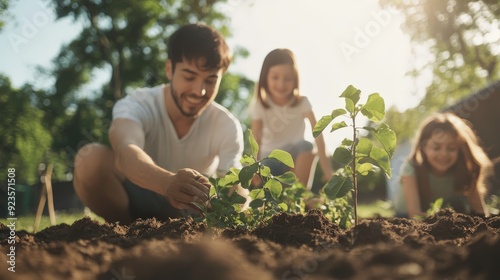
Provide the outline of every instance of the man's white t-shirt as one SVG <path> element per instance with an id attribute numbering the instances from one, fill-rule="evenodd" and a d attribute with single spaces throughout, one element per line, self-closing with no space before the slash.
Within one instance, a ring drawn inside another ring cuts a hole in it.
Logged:
<path id="1" fill-rule="evenodd" d="M 298 104 L 292 107 L 288 104 L 283 106 L 280 106 L 274 103 L 270 99 L 266 100 L 270 107 L 266 109 L 255 97 L 251 102 L 249 110 L 252 120 L 263 120 L 262 136 L 260 148 L 262 156 L 266 156 L 274 150 L 292 144 L 305 140 L 305 114 L 312 111 L 312 107 L 307 97 L 302 96 Z"/>
<path id="2" fill-rule="evenodd" d="M 113 108 L 113 119 L 122 118 L 132 120 L 140 124 L 145 132 L 145 145 L 144 150 L 154 161 L 159 166 L 173 172 L 183 168 L 192 168 L 203 174 L 210 176 L 227 172 L 232 167 L 241 167 L 240 160 L 243 150 L 243 135 L 240 123 L 227 109 L 214 102 L 210 105 L 206 109 L 194 122 L 188 133 L 179 140 L 174 127 L 166 111 L 164 95 L 164 85 L 151 88 L 142 88 L 137 90 L 116 102 Z"/>

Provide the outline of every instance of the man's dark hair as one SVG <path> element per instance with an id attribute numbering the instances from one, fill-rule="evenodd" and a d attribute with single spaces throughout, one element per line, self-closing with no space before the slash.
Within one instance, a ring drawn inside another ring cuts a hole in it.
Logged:
<path id="1" fill-rule="evenodd" d="M 205 69 L 220 69 L 226 71 L 232 59 L 230 51 L 222 35 L 215 29 L 203 23 L 197 23 L 182 26 L 170 36 L 168 43 L 168 57 L 172 62 L 172 68 L 175 69 L 176 63 L 184 61 L 191 62 L 196 61 L 200 58 L 204 58 L 205 60 L 203 65 L 199 65 L 200 68 Z"/>

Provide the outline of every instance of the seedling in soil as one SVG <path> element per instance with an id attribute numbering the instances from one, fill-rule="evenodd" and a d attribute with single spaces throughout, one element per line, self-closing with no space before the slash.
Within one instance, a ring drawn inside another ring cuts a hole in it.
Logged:
<path id="1" fill-rule="evenodd" d="M 212 186 L 208 205 L 203 205 L 194 203 L 204 214 L 207 225 L 210 231 L 213 227 L 221 228 L 232 227 L 238 227 L 251 228 L 268 219 L 278 212 L 293 212 L 300 211 L 301 208 L 298 202 L 302 193 L 299 186 L 296 185 L 297 179 L 294 173 L 290 171 L 278 176 L 272 175 L 270 169 L 257 160 L 258 151 L 259 147 L 253 136 L 250 129 L 248 138 L 250 147 L 250 154 L 244 154 L 241 160 L 243 167 L 242 169 L 232 168 L 223 178 L 210 178 Z M 242 205 L 246 202 L 245 198 L 236 192 L 233 192 L 234 186 L 239 184 L 246 189 L 250 189 L 251 181 L 254 176 L 258 176 L 264 184 L 261 188 L 250 190 L 249 194 L 251 201 L 249 204 L 249 209 L 242 209 Z M 282 150 L 273 150 L 269 156 L 263 159 L 270 159 L 278 161 L 291 168 L 295 167 L 290 154 Z M 283 185 L 291 185 L 287 189 L 286 193 L 294 196 L 284 196 Z"/>
<path id="2" fill-rule="evenodd" d="M 340 108 L 333 110 L 331 114 L 323 117 L 319 120 L 313 129 L 313 136 L 316 137 L 335 119 L 340 116 L 347 117 L 350 121 L 350 125 L 344 121 L 336 122 L 331 125 L 331 132 L 347 127 L 352 127 L 352 139 L 345 138 L 341 144 L 333 153 L 333 159 L 342 166 L 325 185 L 323 189 L 328 198 L 333 199 L 344 197 L 352 191 L 352 195 L 354 202 L 354 211 L 355 225 L 358 225 L 357 206 L 357 194 L 358 190 L 357 181 L 357 176 L 366 176 L 370 172 L 382 169 L 387 176 L 391 177 L 390 161 L 396 146 L 396 134 L 385 123 L 376 128 L 371 126 L 364 126 L 358 127 L 356 122 L 359 112 L 373 122 L 379 122 L 385 117 L 385 104 L 383 98 L 377 93 L 373 93 L 369 95 L 366 104 L 358 104 L 360 97 L 361 91 L 351 85 L 349 85 L 340 96 L 345 99 L 345 109 Z M 361 129 L 367 131 L 379 141 L 374 141 L 366 137 L 361 137 L 359 131 Z"/>
<path id="3" fill-rule="evenodd" d="M 426 216 L 431 216 L 435 214 L 439 211 L 440 211 L 443 205 L 443 198 L 438 198 L 433 202 L 427 211 Z"/>

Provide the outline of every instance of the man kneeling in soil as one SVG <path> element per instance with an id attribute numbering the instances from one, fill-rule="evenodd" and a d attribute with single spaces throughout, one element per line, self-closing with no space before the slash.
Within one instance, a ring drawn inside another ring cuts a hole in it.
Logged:
<path id="1" fill-rule="evenodd" d="M 113 109 L 113 119 L 109 132 L 109 137 L 112 149 L 102 145 L 93 143 L 80 148 L 75 160 L 74 183 L 76 192 L 86 206 L 109 222 L 129 223 L 138 218 L 155 217 L 159 218 L 178 217 L 188 212 L 197 211 L 192 202 L 207 203 L 210 186 L 209 181 L 204 175 L 224 174 L 232 167 L 238 167 L 243 148 L 243 136 L 239 121 L 227 110 L 214 102 L 223 75 L 230 63 L 231 57 L 227 44 L 221 34 L 205 24 L 192 24 L 181 27 L 170 37 L 168 45 L 168 59 L 166 63 L 166 74 L 171 84 L 150 88 L 140 89 L 117 102 Z"/>

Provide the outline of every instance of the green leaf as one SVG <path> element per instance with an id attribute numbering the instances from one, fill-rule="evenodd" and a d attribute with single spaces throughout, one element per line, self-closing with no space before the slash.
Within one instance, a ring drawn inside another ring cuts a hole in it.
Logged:
<path id="1" fill-rule="evenodd" d="M 276 149 L 271 152 L 271 154 L 267 157 L 269 158 L 273 158 L 281 162 L 287 166 L 293 168 L 294 166 L 293 158 L 291 156 L 288 152 L 282 150 Z"/>
<path id="2" fill-rule="evenodd" d="M 240 171 L 240 169 L 233 167 L 231 167 L 229 171 L 231 173 L 238 175 Z"/>
<path id="3" fill-rule="evenodd" d="M 229 197 L 229 193 L 230 193 L 233 186 L 232 185 L 228 185 L 226 186 L 221 186 L 218 191 L 218 194 L 220 199 L 224 199 Z"/>
<path id="4" fill-rule="evenodd" d="M 212 197 L 216 195 L 216 189 L 215 187 L 211 187 L 209 191 L 209 197 Z"/>
<path id="5" fill-rule="evenodd" d="M 351 85 L 349 85 L 340 96 L 341 97 L 345 98 L 347 112 L 354 113 L 355 106 L 359 100 L 361 91 Z"/>
<path id="6" fill-rule="evenodd" d="M 340 188 L 339 192 L 337 193 L 337 197 L 345 197 L 354 187 L 353 183 L 352 182 L 351 177 L 346 177 L 346 179 L 345 181 Z"/>
<path id="7" fill-rule="evenodd" d="M 371 132 L 375 132 L 376 130 L 377 129 L 371 126 L 363 126 L 362 128 L 366 130 Z"/>
<path id="8" fill-rule="evenodd" d="M 255 163 L 255 158 L 251 156 L 244 154 L 241 159 L 240 162 L 243 166 L 251 165 L 251 164 Z"/>
<path id="9" fill-rule="evenodd" d="M 252 129 L 251 131 L 249 128 L 248 132 L 249 132 L 248 138 L 250 147 L 251 147 L 252 156 L 255 158 L 257 158 L 258 153 L 259 149 L 258 143 L 256 141 L 253 135 Z"/>
<path id="10" fill-rule="evenodd" d="M 333 110 L 331 114 L 332 118 L 333 119 L 339 116 L 343 115 L 347 113 L 347 111 L 343 109 L 337 109 Z"/>
<path id="11" fill-rule="evenodd" d="M 261 199 L 258 199 L 251 201 L 249 204 L 250 207 L 254 209 L 261 207 L 264 205 L 264 201 Z"/>
<path id="12" fill-rule="evenodd" d="M 431 203 L 429 208 L 428 209 L 426 213 L 428 215 L 433 215 L 437 213 L 442 207 L 443 205 L 444 200 L 442 197 L 437 199 L 432 203 Z M 445 206 L 447 206 L 446 204 Z"/>
<path id="13" fill-rule="evenodd" d="M 394 153 L 397 144 L 397 140 L 396 133 L 392 130 L 391 130 L 387 124 L 382 124 L 374 133 L 375 136 L 386 151 L 390 157 L 392 157 Z"/>
<path id="14" fill-rule="evenodd" d="M 229 173 L 224 176 L 225 177 L 220 178 L 218 182 L 219 186 L 235 185 L 239 180 L 239 176 L 236 174 L 232 173 Z"/>
<path id="15" fill-rule="evenodd" d="M 374 145 L 370 154 L 370 158 L 371 158 L 376 161 L 378 165 L 382 168 L 389 178 L 391 177 L 390 160 L 389 156 L 385 150 L 381 148 L 375 146 Z"/>
<path id="16" fill-rule="evenodd" d="M 212 186 L 218 186 L 218 182 L 219 178 L 213 177 L 208 177 L 209 181 Z"/>
<path id="17" fill-rule="evenodd" d="M 261 188 L 257 189 L 254 189 L 250 191 L 249 196 L 252 200 L 261 199 L 263 199 L 265 197 L 265 193 L 263 189 Z"/>
<path id="18" fill-rule="evenodd" d="M 254 175 L 257 171 L 259 167 L 259 163 L 255 163 L 249 166 L 246 166 L 242 168 L 239 174 L 239 180 L 241 183 L 242 187 L 247 188 L 249 187 L 251 179 L 252 179 Z"/>
<path id="19" fill-rule="evenodd" d="M 385 114 L 385 104 L 383 98 L 377 93 L 373 93 L 368 96 L 368 98 L 367 103 L 363 106 L 361 108 L 361 113 L 372 121 L 377 122 L 381 121 L 384 118 Z"/>
<path id="20" fill-rule="evenodd" d="M 351 150 L 350 150 L 345 147 L 339 147 L 334 151 L 333 156 L 333 160 L 338 163 L 342 166 L 345 166 L 349 164 L 353 159 L 351 152 Z"/>
<path id="21" fill-rule="evenodd" d="M 246 203 L 246 198 L 235 192 L 233 192 L 229 198 L 229 202 L 231 202 L 233 204 L 242 204 Z"/>
<path id="22" fill-rule="evenodd" d="M 345 99 L 345 107 L 346 109 L 349 113 L 354 114 L 355 110 L 355 105 L 351 99 Z"/>
<path id="23" fill-rule="evenodd" d="M 331 131 L 329 132 L 332 132 L 341 128 L 347 127 L 347 123 L 346 125 L 345 121 L 342 121 L 338 123 L 334 123 L 331 128 Z"/>
<path id="24" fill-rule="evenodd" d="M 364 162 L 366 163 L 363 163 L 357 167 L 357 172 L 362 175 L 364 176 L 368 175 L 369 172 L 373 170 L 373 165 L 370 163 Z"/>
<path id="25" fill-rule="evenodd" d="M 360 138 L 358 144 L 356 147 L 356 151 L 357 155 L 356 156 L 360 155 L 365 156 L 369 156 L 373 146 L 373 144 L 371 140 L 364 138 Z"/>
<path id="26" fill-rule="evenodd" d="M 343 176 L 339 175 L 334 175 L 327 183 L 324 187 L 324 189 L 323 189 L 325 193 L 329 199 L 334 199 L 342 197 L 346 195 L 348 191 L 352 189 L 353 185 L 351 179 L 348 177 Z"/>
<path id="27" fill-rule="evenodd" d="M 313 135 L 315 138 L 321 134 L 322 132 L 329 124 L 333 119 L 334 118 L 330 115 L 328 115 L 320 118 L 320 119 L 315 125 L 313 129 Z"/>
<path id="28" fill-rule="evenodd" d="M 225 207 L 226 206 L 222 204 L 220 200 L 213 200 L 212 202 L 211 200 L 211 205 L 213 212 L 219 212 L 224 211 Z"/>
<path id="29" fill-rule="evenodd" d="M 227 209 L 231 209 L 230 213 L 234 213 L 235 216 L 237 213 L 241 213 L 242 209 L 243 203 L 238 204 L 236 203 L 231 205 L 231 206 L 232 207 Z"/>
<path id="30" fill-rule="evenodd" d="M 289 171 L 288 171 L 283 174 L 278 176 L 274 176 L 276 177 L 274 178 L 282 183 L 286 184 L 291 185 L 297 181 L 297 177 L 296 176 L 293 172 Z"/>
<path id="31" fill-rule="evenodd" d="M 350 147 L 351 146 L 352 146 L 353 141 L 351 139 L 345 138 L 341 143 L 341 145 Z"/>
<path id="32" fill-rule="evenodd" d="M 264 185 L 264 189 L 265 188 L 269 189 L 271 195 L 273 199 L 277 200 L 280 196 L 282 192 L 282 185 L 279 181 L 271 179 L 272 180 L 268 180 Z"/>
<path id="33" fill-rule="evenodd" d="M 278 205 L 283 211 L 287 211 L 288 209 L 288 205 L 285 203 L 279 203 Z"/>
<path id="34" fill-rule="evenodd" d="M 272 176 L 271 175 L 271 171 L 269 167 L 264 165 L 260 165 L 260 170 L 261 176 L 266 177 Z"/>

